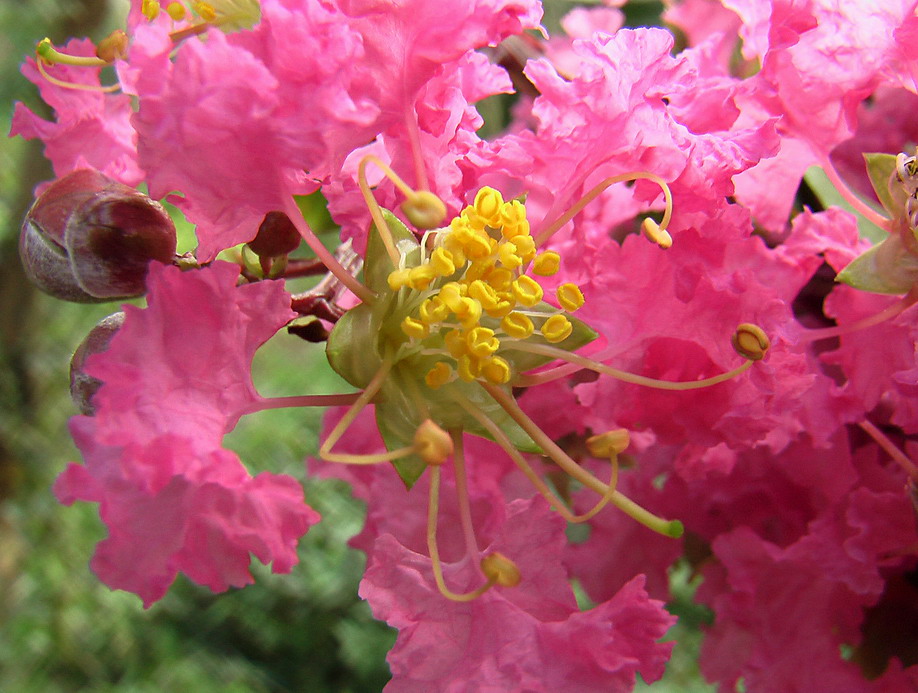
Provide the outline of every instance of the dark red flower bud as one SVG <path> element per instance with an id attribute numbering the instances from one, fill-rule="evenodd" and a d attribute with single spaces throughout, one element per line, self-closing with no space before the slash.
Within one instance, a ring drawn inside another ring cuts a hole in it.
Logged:
<path id="1" fill-rule="evenodd" d="M 43 192 L 29 211 L 22 225 L 19 248 L 22 261 L 28 276 L 38 287 L 57 298 L 78 302 L 99 302 L 142 295 L 145 291 L 145 280 L 150 260 L 171 264 L 176 250 L 176 233 L 171 218 L 161 205 L 142 193 L 93 170 L 79 170 L 59 179 Z"/>
<path id="2" fill-rule="evenodd" d="M 249 248 L 260 257 L 278 257 L 290 253 L 299 246 L 301 238 L 295 226 L 285 213 L 277 211 L 272 211 L 267 214 L 260 225 L 256 237 L 248 243 Z"/>
<path id="3" fill-rule="evenodd" d="M 73 401 L 81 413 L 91 417 L 96 411 L 91 400 L 103 382 L 85 373 L 85 365 L 86 359 L 93 354 L 99 353 L 107 350 L 112 339 L 122 325 L 125 317 L 124 312 L 118 312 L 108 316 L 98 323 L 86 336 L 73 355 L 70 366 L 70 393 Z"/>

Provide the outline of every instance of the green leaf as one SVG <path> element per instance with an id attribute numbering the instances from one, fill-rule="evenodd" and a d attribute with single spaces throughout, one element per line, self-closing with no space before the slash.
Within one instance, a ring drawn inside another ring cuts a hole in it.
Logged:
<path id="1" fill-rule="evenodd" d="M 892 186 L 890 182 L 894 179 L 896 168 L 896 157 L 890 154 L 882 153 L 866 153 L 864 157 L 868 175 L 872 186 L 879 200 L 890 219 L 895 219 L 902 214 L 905 204 L 905 192 L 901 185 Z"/>
<path id="2" fill-rule="evenodd" d="M 358 388 L 365 388 L 382 364 L 378 340 L 379 332 L 376 311 L 364 304 L 360 304 L 346 312 L 338 321 L 329 336 L 326 346 L 326 356 L 331 367 L 350 384 Z"/>
<path id="3" fill-rule="evenodd" d="M 250 29 L 261 20 L 261 8 L 258 0 L 210 0 L 210 4 L 216 15 L 216 19 L 213 23 L 226 33 Z"/>
<path id="4" fill-rule="evenodd" d="M 890 235 L 883 241 L 856 258 L 836 276 L 836 280 L 860 290 L 883 294 L 905 294 L 918 282 L 918 258 L 909 252 L 898 235 Z"/>
<path id="5" fill-rule="evenodd" d="M 456 429 L 491 440 L 492 436 L 456 402 L 457 395 L 469 401 L 502 430 L 516 448 L 524 452 L 543 454 L 542 450 L 530 437 L 477 382 L 469 383 L 460 380 L 454 381 L 436 390 L 429 388 L 423 380 L 424 376 L 437 360 L 437 357 L 427 356 L 398 362 L 375 399 L 377 425 L 388 450 L 394 450 L 411 445 L 416 431 L 425 418 L 418 406 L 418 399 L 422 398 L 427 408 L 429 417 L 446 430 Z M 410 489 L 426 468 L 426 464 L 415 454 L 392 462 L 405 485 Z"/>
<path id="6" fill-rule="evenodd" d="M 372 290 L 378 294 L 391 294 L 388 284 L 388 276 L 395 269 L 376 226 L 372 225 L 369 233 L 364 271 L 364 283 Z M 414 235 L 396 216 L 386 209 L 382 209 L 383 217 L 389 229 L 396 247 L 400 254 L 405 257 L 407 267 L 413 267 L 420 263 L 420 245 Z"/>
<path id="7" fill-rule="evenodd" d="M 842 208 L 856 216 L 860 236 L 866 238 L 875 243 L 880 242 L 889 234 L 885 231 L 864 217 L 848 203 L 829 180 L 822 168 L 813 165 L 805 173 L 804 180 L 815 195 L 824 209 L 834 206 Z"/>

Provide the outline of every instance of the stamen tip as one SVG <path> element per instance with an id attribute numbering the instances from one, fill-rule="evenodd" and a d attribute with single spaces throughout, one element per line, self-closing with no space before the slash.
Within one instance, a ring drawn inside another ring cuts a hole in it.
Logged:
<path id="1" fill-rule="evenodd" d="M 770 347 L 770 340 L 763 330 L 755 324 L 748 323 L 744 323 L 739 325 L 731 339 L 732 344 L 737 353 L 746 358 L 753 361 L 761 360 L 765 355 Z"/>
<path id="2" fill-rule="evenodd" d="M 481 560 L 480 566 L 483 573 L 487 578 L 495 584 L 504 587 L 515 587 L 521 582 L 521 574 L 517 565 L 510 559 L 499 552 L 495 552 L 490 554 Z"/>
<path id="3" fill-rule="evenodd" d="M 453 453 L 454 447 L 451 436 L 444 430 L 430 419 L 426 419 L 417 429 L 414 438 L 414 444 L 418 455 L 423 459 L 426 464 L 438 466 L 443 464 Z"/>
<path id="4" fill-rule="evenodd" d="M 422 190 L 417 191 L 402 204 L 401 208 L 410 222 L 418 229 L 427 230 L 439 228 L 446 217 L 447 211 L 445 204 L 432 192 Z"/>
<path id="5" fill-rule="evenodd" d="M 684 533 L 684 526 L 682 522 L 678 520 L 671 520 L 668 524 L 664 532 L 666 536 L 677 539 L 682 537 Z"/>
<path id="6" fill-rule="evenodd" d="M 672 246 L 673 240 L 670 234 L 651 218 L 647 216 L 642 223 L 642 232 L 647 239 L 656 244 L 663 249 L 667 249 Z"/>

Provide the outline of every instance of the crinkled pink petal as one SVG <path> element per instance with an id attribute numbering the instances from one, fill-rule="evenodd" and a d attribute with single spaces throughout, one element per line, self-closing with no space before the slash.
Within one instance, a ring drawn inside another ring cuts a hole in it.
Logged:
<path id="1" fill-rule="evenodd" d="M 66 504 L 79 500 L 100 502 L 100 514 L 109 529 L 109 536 L 99 544 L 91 564 L 98 577 L 110 587 L 130 591 L 141 597 L 147 607 L 162 597 L 179 572 L 217 592 L 251 583 L 250 553 L 266 564 L 273 563 L 274 572 L 288 572 L 297 561 L 296 545 L 299 538 L 320 516 L 303 502 L 302 487 L 292 477 L 262 473 L 252 479 L 234 453 L 218 449 L 203 454 L 187 439 L 169 435 L 124 447 L 94 445 L 91 440 L 95 422 L 82 416 L 73 420 L 73 432 L 86 458 L 86 467 L 71 465 L 55 483 L 55 493 Z M 161 478 L 152 487 L 139 476 L 142 468 Z"/>
<path id="2" fill-rule="evenodd" d="M 292 132 L 293 125 L 277 95 L 278 80 L 250 51 L 231 45 L 223 32 L 211 31 L 206 42 L 195 40 L 183 43 L 174 64 L 152 59 L 144 69 L 144 80 L 152 81 L 158 69 L 161 86 L 153 93 L 140 93 L 140 107 L 132 122 L 138 133 L 138 155 L 147 172 L 151 195 L 159 199 L 176 190 L 183 196 L 173 200 L 197 227 L 199 261 L 212 260 L 220 250 L 253 239 L 266 212 L 282 209 L 289 195 L 314 191 L 297 172 L 297 141 Z"/>
<path id="3" fill-rule="evenodd" d="M 204 448 L 219 446 L 219 440 L 235 423 L 243 408 L 257 399 L 250 373 L 254 351 L 294 316 L 282 282 L 267 281 L 236 287 L 240 267 L 219 261 L 201 270 L 182 272 L 177 268 L 151 264 L 148 280 L 148 308 L 125 307 L 126 320 L 106 352 L 88 359 L 86 372 L 106 383 L 94 397 L 98 419 L 106 421 L 105 434 L 112 442 L 145 439 L 167 431 L 200 441 Z"/>
<path id="4" fill-rule="evenodd" d="M 179 571 L 216 591 L 252 582 L 248 569 L 250 553 L 279 572 L 288 572 L 296 560 L 296 540 L 320 517 L 304 503 L 301 486 L 291 477 L 266 473 L 251 477 L 235 454 L 221 448 L 222 436 L 258 397 L 251 382 L 251 360 L 257 348 L 294 316 L 283 283 L 267 281 L 236 287 L 240 267 L 217 262 L 201 269 L 184 272 L 174 267 L 152 265 L 148 277 L 148 308 L 125 307 L 125 322 L 106 350 L 87 359 L 87 372 L 104 382 L 94 397 L 95 417 L 73 417 L 70 430 L 84 457 L 84 466 L 70 465 L 56 482 L 55 492 L 64 504 L 80 500 L 98 503 L 111 535 L 99 545 L 92 567 L 109 586 L 136 592 L 147 606 L 161 597 Z"/>
<path id="5" fill-rule="evenodd" d="M 34 58 L 28 58 L 22 66 L 22 73 L 37 87 L 43 99 L 55 111 L 55 121 L 47 121 L 35 114 L 20 102 L 14 108 L 10 136 L 20 135 L 27 139 L 39 138 L 45 145 L 45 155 L 51 162 L 57 177 L 61 177 L 85 165 L 92 167 L 127 185 L 136 186 L 143 178 L 143 172 L 138 165 L 134 131 L 130 123 L 132 109 L 130 97 L 124 94 L 108 94 L 97 91 L 70 89 L 52 84 L 39 74 Z M 99 87 L 100 69 L 62 65 L 46 67 L 50 75 L 62 81 Z M 73 39 L 59 50 L 78 56 L 95 56 L 95 48 L 89 40 Z"/>
<path id="6" fill-rule="evenodd" d="M 400 630 L 399 637 L 388 658 L 394 675 L 386 690 L 405 691 L 514 690 L 553 691 L 572 686 L 579 691 L 630 691 L 637 670 L 651 681 L 660 675 L 671 645 L 656 643 L 673 621 L 658 602 L 648 599 L 639 577 L 608 602 L 588 612 L 577 612 L 564 574 L 557 562 L 563 539 L 563 521 L 540 500 L 511 502 L 504 528 L 490 548 L 514 558 L 524 578 L 518 588 L 495 588 L 468 604 L 446 601 L 433 586 L 429 558 L 405 549 L 389 534 L 378 540 L 360 592 L 370 602 L 375 614 Z M 446 580 L 471 587 L 482 579 L 466 566 L 448 566 Z"/>

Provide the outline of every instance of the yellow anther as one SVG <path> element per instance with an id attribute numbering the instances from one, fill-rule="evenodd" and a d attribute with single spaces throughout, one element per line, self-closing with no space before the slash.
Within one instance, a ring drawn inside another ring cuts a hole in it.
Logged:
<path id="1" fill-rule="evenodd" d="M 398 269 L 400 270 L 395 270 L 388 275 L 387 280 L 388 286 L 392 291 L 396 291 L 403 287 L 408 285 L 410 270 L 408 269 Z"/>
<path id="2" fill-rule="evenodd" d="M 493 307 L 485 309 L 485 312 L 491 317 L 498 318 L 502 318 L 509 314 L 516 305 L 516 303 L 511 294 L 509 297 L 498 294 L 498 299 L 496 303 Z M 506 294 L 506 292 L 502 292 L 501 293 Z"/>
<path id="3" fill-rule="evenodd" d="M 467 258 L 472 259 L 479 259 L 484 258 L 491 254 L 492 250 L 491 244 L 492 240 L 483 230 L 476 230 L 466 225 L 464 227 L 460 225 L 457 229 L 453 229 L 450 235 L 454 242 L 458 244 Z"/>
<path id="4" fill-rule="evenodd" d="M 149 20 L 154 20 L 158 17 L 160 10 L 160 3 L 155 0 L 143 0 L 141 8 L 142 14 Z"/>
<path id="5" fill-rule="evenodd" d="M 738 326 L 736 331 L 732 337 L 732 343 L 735 350 L 743 357 L 754 361 L 762 359 L 765 355 L 770 346 L 770 340 L 762 329 L 754 324 L 745 323 Z"/>
<path id="6" fill-rule="evenodd" d="M 118 59 L 125 59 L 127 56 L 129 41 L 126 33 L 121 30 L 114 30 L 110 35 L 103 39 L 97 44 L 96 51 L 96 56 L 106 62 L 111 63 Z"/>
<path id="7" fill-rule="evenodd" d="M 541 253 L 536 256 L 534 260 L 532 270 L 534 274 L 541 276 L 551 276 L 557 273 L 560 268 L 560 256 L 557 252 L 549 250 Z"/>
<path id="8" fill-rule="evenodd" d="M 514 275 L 509 269 L 493 266 L 482 277 L 495 291 L 500 292 L 510 291 Z"/>
<path id="9" fill-rule="evenodd" d="M 468 286 L 468 296 L 478 301 L 484 310 L 491 310 L 497 307 L 499 302 L 498 296 L 495 290 L 483 281 L 479 279 L 471 282 Z"/>
<path id="10" fill-rule="evenodd" d="M 440 466 L 453 454 L 454 448 L 451 436 L 444 430 L 430 419 L 426 419 L 417 429 L 413 440 L 417 453 L 426 464 Z"/>
<path id="11" fill-rule="evenodd" d="M 214 22 L 217 18 L 217 14 L 213 6 L 206 2 L 195 2 L 193 6 L 196 13 L 207 23 Z"/>
<path id="12" fill-rule="evenodd" d="M 673 240 L 670 234 L 652 219 L 648 217 L 642 223 L 642 230 L 646 238 L 663 249 L 667 249 L 672 246 Z"/>
<path id="13" fill-rule="evenodd" d="M 417 191 L 400 206 L 407 218 L 416 228 L 425 230 L 439 228 L 446 216 L 447 212 L 445 204 L 434 193 L 427 191 Z"/>
<path id="14" fill-rule="evenodd" d="M 521 235 L 529 235 L 530 231 L 529 223 L 526 217 L 526 211 L 524 205 L 516 199 L 503 204 L 501 211 L 501 219 L 502 235 L 506 238 L 511 240 L 515 237 Z"/>
<path id="15" fill-rule="evenodd" d="M 449 309 L 439 296 L 434 296 L 425 300 L 419 308 L 419 316 L 421 321 L 429 325 L 443 322 L 449 316 Z"/>
<path id="16" fill-rule="evenodd" d="M 525 263 L 532 261 L 536 254 L 535 243 L 534 239 L 530 235 L 521 235 L 514 236 L 513 242 L 516 247 L 516 253 L 522 260 Z"/>
<path id="17" fill-rule="evenodd" d="M 584 303 L 584 298 L 582 293 L 576 285 L 572 283 L 566 283 L 559 286 L 556 292 L 557 299 L 562 308 L 569 312 L 573 312 L 579 309 Z"/>
<path id="18" fill-rule="evenodd" d="M 473 206 L 469 205 L 464 208 L 460 213 L 460 217 L 468 228 L 474 231 L 483 232 L 486 225 L 486 220 L 478 215 Z"/>
<path id="19" fill-rule="evenodd" d="M 565 316 L 557 313 L 546 320 L 541 329 L 541 333 L 548 342 L 553 343 L 557 343 L 563 341 L 572 333 L 573 327 L 569 320 Z"/>
<path id="20" fill-rule="evenodd" d="M 500 192 L 490 187 L 483 187 L 477 193 L 473 204 L 475 211 L 479 217 L 483 219 L 487 225 L 497 229 L 501 224 L 501 213 L 504 202 Z"/>
<path id="21" fill-rule="evenodd" d="M 534 332 L 534 325 L 529 317 L 521 313 L 515 312 L 510 312 L 501 322 L 501 328 L 510 336 L 517 339 L 526 339 Z"/>
<path id="22" fill-rule="evenodd" d="M 453 311 L 463 327 L 468 329 L 478 324 L 481 317 L 482 311 L 481 304 L 476 300 L 468 297 L 464 297 L 459 300 L 458 309 Z"/>
<path id="23" fill-rule="evenodd" d="M 630 445 L 630 437 L 629 432 L 625 429 L 614 429 L 602 434 L 593 436 L 587 439 L 586 444 L 588 450 L 592 456 L 602 459 L 607 458 L 612 458 L 623 452 Z"/>
<path id="24" fill-rule="evenodd" d="M 186 8 L 179 2 L 172 2 L 165 8 L 168 15 L 175 21 L 180 21 L 186 18 Z"/>
<path id="25" fill-rule="evenodd" d="M 425 382 L 431 389 L 437 389 L 450 381 L 453 375 L 453 369 L 447 363 L 440 361 L 425 375 Z"/>
<path id="26" fill-rule="evenodd" d="M 503 384 L 509 382 L 511 375 L 511 369 L 509 363 L 498 355 L 484 361 L 481 366 L 481 375 L 489 382 L 493 384 Z"/>
<path id="27" fill-rule="evenodd" d="M 429 328 L 426 324 L 410 317 L 405 317 L 401 323 L 401 329 L 409 337 L 417 339 L 422 339 L 429 335 Z"/>
<path id="28" fill-rule="evenodd" d="M 460 378 L 466 382 L 472 382 L 476 380 L 480 372 L 480 362 L 467 354 L 464 354 L 457 359 L 457 371 Z"/>
<path id="29" fill-rule="evenodd" d="M 440 290 L 438 295 L 441 301 L 446 304 L 449 309 L 454 312 L 458 311 L 461 306 L 461 299 L 466 295 L 467 287 L 456 282 L 447 282 Z"/>
<path id="30" fill-rule="evenodd" d="M 431 265 L 425 264 L 414 267 L 409 270 L 408 285 L 415 290 L 425 290 L 429 285 L 437 276 L 434 269 Z"/>
<path id="31" fill-rule="evenodd" d="M 457 267 L 454 260 L 453 255 L 450 251 L 442 247 L 434 249 L 430 259 L 430 264 L 434 271 L 439 276 L 449 276 L 455 273 Z"/>
<path id="32" fill-rule="evenodd" d="M 537 282 L 527 275 L 523 275 L 512 282 L 512 291 L 517 301 L 527 307 L 533 307 L 541 301 L 543 296 L 543 292 L 542 288 Z"/>
<path id="33" fill-rule="evenodd" d="M 464 277 L 465 283 L 470 283 L 488 276 L 494 269 L 495 258 L 489 256 L 484 258 L 472 261 L 466 270 Z"/>
<path id="34" fill-rule="evenodd" d="M 503 266 L 508 269 L 515 269 L 523 264 L 523 260 L 517 252 L 517 247 L 513 242 L 507 241 L 500 243 L 498 252 L 500 261 Z"/>
<path id="35" fill-rule="evenodd" d="M 457 360 L 462 356 L 468 354 L 468 346 L 464 334 L 457 329 L 453 329 L 444 336 L 444 342 L 447 349 L 452 357 Z"/>
<path id="36" fill-rule="evenodd" d="M 494 552 L 482 559 L 480 565 L 483 574 L 493 583 L 503 587 L 515 587 L 521 582 L 521 574 L 516 564 L 510 559 L 504 555 L 498 552 Z"/>
<path id="37" fill-rule="evenodd" d="M 491 355 L 498 350 L 500 343 L 492 329 L 478 326 L 471 329 L 466 335 L 466 339 L 469 353 L 478 358 L 485 358 Z"/>

